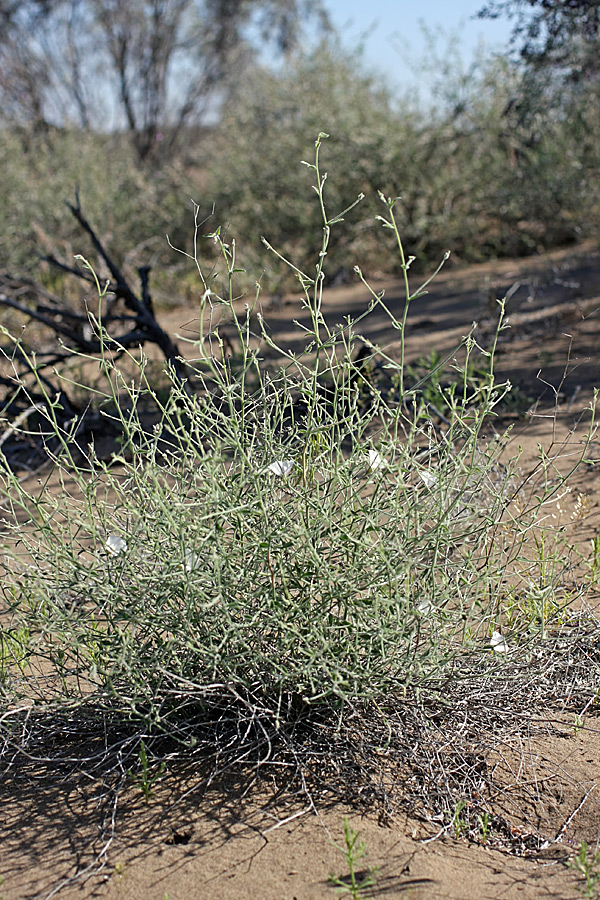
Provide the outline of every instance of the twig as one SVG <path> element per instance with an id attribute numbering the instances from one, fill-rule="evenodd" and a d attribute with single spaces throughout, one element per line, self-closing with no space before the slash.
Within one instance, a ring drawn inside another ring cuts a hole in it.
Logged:
<path id="1" fill-rule="evenodd" d="M 11 423 L 0 437 L 0 448 L 10 436 L 19 430 L 21 426 L 29 417 L 33 412 L 44 412 L 44 407 L 40 404 L 34 404 L 25 410 Z"/>

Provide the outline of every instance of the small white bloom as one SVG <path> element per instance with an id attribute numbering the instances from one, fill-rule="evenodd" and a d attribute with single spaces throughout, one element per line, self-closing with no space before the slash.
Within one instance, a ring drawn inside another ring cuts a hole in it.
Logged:
<path id="1" fill-rule="evenodd" d="M 425 614 L 430 612 L 432 608 L 432 605 L 429 599 L 425 598 L 421 598 L 416 605 L 417 610 L 422 613 Z"/>
<path id="2" fill-rule="evenodd" d="M 420 470 L 419 475 L 421 479 L 427 488 L 431 488 L 435 486 L 438 482 L 438 476 L 433 473 L 429 470 Z"/>
<path id="3" fill-rule="evenodd" d="M 370 449 L 368 452 L 369 466 L 370 471 L 376 471 L 385 465 L 385 461 L 378 451 L 374 449 Z"/>
<path id="4" fill-rule="evenodd" d="M 198 554 L 194 551 L 186 548 L 184 556 L 184 565 L 185 571 L 189 573 L 198 567 L 200 562 L 200 558 Z"/>
<path id="5" fill-rule="evenodd" d="M 268 470 L 275 475 L 279 477 L 284 477 L 290 474 L 295 466 L 295 462 L 292 460 L 276 460 L 268 466 Z"/>
<path id="6" fill-rule="evenodd" d="M 121 536 L 114 534 L 110 534 L 107 539 L 105 546 L 107 551 L 111 556 L 116 557 L 123 553 L 127 552 L 128 546 L 126 541 Z"/>
<path id="7" fill-rule="evenodd" d="M 490 644 L 493 650 L 498 653 L 502 653 L 509 652 L 510 648 L 508 644 L 500 632 L 494 631 L 492 635 L 490 640 Z"/>

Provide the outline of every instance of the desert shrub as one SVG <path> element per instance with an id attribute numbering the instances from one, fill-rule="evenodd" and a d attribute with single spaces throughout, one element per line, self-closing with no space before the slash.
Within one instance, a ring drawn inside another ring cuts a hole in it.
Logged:
<path id="1" fill-rule="evenodd" d="M 393 246 L 380 239 L 375 219 L 379 211 L 378 189 L 399 198 L 396 210 L 402 233 L 416 256 L 415 268 L 428 267 L 449 249 L 452 262 L 476 262 L 496 256 L 530 253 L 595 233 L 600 203 L 597 87 L 592 84 L 565 85 L 535 78 L 505 57 L 481 58 L 465 70 L 458 56 L 430 56 L 428 74 L 433 83 L 432 103 L 418 103 L 409 90 L 395 91 L 382 77 L 368 72 L 360 53 L 350 53 L 330 41 L 294 57 L 278 70 L 256 67 L 229 92 L 213 126 L 189 131 L 182 154 L 155 168 L 140 165 L 124 137 L 64 130 L 43 136 L 1 130 L 0 155 L 4 174 L 0 195 L 0 269 L 32 271 L 40 254 L 55 253 L 68 261 L 77 247 L 72 222 L 63 204 L 79 189 L 82 203 L 117 260 L 128 246 L 127 261 L 135 266 L 141 255 L 154 265 L 153 281 L 158 301 L 193 294 L 193 286 L 167 247 L 166 232 L 177 246 L 187 245 L 186 207 L 191 197 L 199 201 L 206 234 L 220 221 L 236 236 L 239 262 L 269 290 L 290 289 L 293 277 L 261 243 L 262 235 L 302 267 L 311 265 L 319 243 L 319 212 L 311 202 L 309 173 L 300 161 L 311 154 L 305 135 L 328 130 L 327 167 L 346 176 L 331 187 L 331 202 L 342 210 L 360 193 L 365 195 L 361 216 L 351 212 L 332 235 L 330 249 L 337 263 L 326 271 L 330 282 L 351 279 L 354 260 L 360 256 L 366 274 L 400 273 Z"/>
<path id="2" fill-rule="evenodd" d="M 126 140 L 118 135 L 105 136 L 66 130 L 39 137 L 0 129 L 0 161 L 3 177 L 0 193 L 0 268 L 13 272 L 40 272 L 39 256 L 53 254 L 71 264 L 80 240 L 76 225 L 64 202 L 73 202 L 76 190 L 103 238 L 110 246 L 118 259 L 124 259 L 126 246 L 130 263 L 134 266 L 140 259 L 139 252 L 143 249 L 143 259 L 156 265 L 158 274 L 174 260 L 164 236 L 168 230 L 176 240 L 184 241 L 187 232 L 178 228 L 187 218 L 185 206 L 192 191 L 179 163 L 156 171 L 141 167 Z M 48 269 L 41 275 L 52 282 L 53 271 Z"/>
<path id="3" fill-rule="evenodd" d="M 348 276 L 358 254 L 371 268 L 391 266 L 392 254 L 381 245 L 375 225 L 367 218 L 379 212 L 376 190 L 382 188 L 394 194 L 398 144 L 415 144 L 415 118 L 406 107 L 405 117 L 395 115 L 392 92 L 377 78 L 364 72 L 360 57 L 343 58 L 340 51 L 324 45 L 310 55 L 296 58 L 290 68 L 278 73 L 258 68 L 239 88 L 224 109 L 212 169 L 217 212 L 235 234 L 239 249 L 253 272 L 267 265 L 269 281 L 276 284 L 286 273 L 259 242 L 262 234 L 285 255 L 291 255 L 302 266 L 313 260 L 320 243 L 320 213 L 310 197 L 310 172 L 299 162 L 312 152 L 305 136 L 322 130 L 326 122 L 330 139 L 327 146 L 327 167 L 346 173 L 344 179 L 328 187 L 332 204 L 342 210 L 362 192 L 366 197 L 361 216 L 349 215 L 332 236 L 331 253 L 335 252 L 336 268 L 329 267 L 329 278 Z"/>
<path id="4" fill-rule="evenodd" d="M 222 270 L 206 273 L 200 257 L 195 257 L 202 290 L 202 335 L 190 384 L 173 381 L 171 395 L 159 397 L 147 379 L 143 359 L 133 380 L 110 361 L 113 347 L 105 334 L 105 393 L 94 392 L 102 414 L 121 428 L 121 446 L 110 466 L 96 458 L 93 445 L 79 448 L 73 431 L 58 427 L 51 395 L 44 409 L 59 486 L 29 489 L 4 466 L 0 477 L 6 534 L 3 592 L 12 623 L 3 632 L 1 686 L 7 704 L 35 699 L 38 709 L 89 708 L 190 740 L 193 721 L 203 727 L 223 716 L 237 723 L 238 749 L 257 728 L 267 742 L 306 709 L 345 710 L 361 705 L 384 708 L 397 699 L 455 679 L 470 659 L 501 667 L 510 645 L 526 649 L 532 638 L 529 626 L 501 635 L 509 579 L 511 609 L 537 575 L 526 544 L 541 509 L 563 482 L 553 477 L 518 511 L 510 506 L 518 492 L 515 465 L 498 465 L 502 442 L 481 443 L 481 426 L 510 386 L 493 383 L 494 341 L 482 354 L 488 375 L 475 382 L 466 375 L 477 347 L 468 336 L 463 344 L 464 376 L 448 390 L 442 429 L 418 385 L 405 380 L 403 352 L 394 360 L 361 337 L 360 318 L 329 329 L 320 312 L 330 232 L 338 217 L 330 213 L 319 164 L 320 135 L 315 162 L 310 164 L 321 217 L 321 246 L 312 276 L 294 267 L 312 322 L 300 357 L 275 344 L 264 328 L 260 336 L 283 361 L 271 371 L 262 366 L 249 308 L 238 312 L 234 248 L 217 232 L 210 238 L 222 252 Z M 395 201 L 382 195 L 382 224 L 395 238 L 406 283 L 405 314 L 397 320 L 374 291 L 367 311 L 384 311 L 402 346 L 409 309 L 422 290 L 409 287 L 409 267 L 395 219 Z M 226 308 L 242 350 L 232 359 L 223 354 L 214 316 L 217 307 Z M 551 575 L 557 610 L 564 616 L 561 589 L 569 563 L 562 551 L 548 567 L 549 540 L 541 563 Z M 362 345 L 367 363 L 379 360 L 394 390 L 373 379 L 355 352 Z M 139 411 L 150 395 L 162 413 L 154 428 L 148 427 Z M 553 625 L 543 616 L 543 637 Z"/>
<path id="5" fill-rule="evenodd" d="M 399 197 L 397 213 L 402 232 L 417 257 L 416 266 L 430 264 L 448 249 L 457 261 L 474 262 L 495 256 L 524 254 L 571 241 L 593 231 L 599 204 L 597 105 L 584 89 L 567 95 L 556 86 L 537 85 L 506 57 L 481 58 L 465 72 L 458 59 L 432 59 L 433 100 L 429 107 L 415 105 L 408 93 L 396 97 L 381 77 L 367 73 L 360 56 L 349 56 L 330 46 L 321 46 L 309 56 L 298 57 L 290 69 L 277 73 L 261 68 L 248 77 L 224 110 L 212 161 L 213 191 L 219 217 L 229 223 L 238 243 L 238 253 L 252 271 L 265 270 L 265 284 L 274 288 L 290 282 L 261 245 L 261 234 L 305 266 L 314 254 L 317 214 L 305 192 L 309 174 L 297 161 L 307 153 L 305 134 L 326 127 L 331 136 L 327 151 L 327 166 L 347 174 L 331 191 L 341 209 L 359 193 L 366 194 L 362 217 L 348 216 L 332 242 L 337 266 L 328 272 L 331 279 L 349 276 L 357 252 L 365 262 L 365 272 L 399 271 L 391 245 L 381 244 L 373 220 L 378 212 L 378 189 Z"/>

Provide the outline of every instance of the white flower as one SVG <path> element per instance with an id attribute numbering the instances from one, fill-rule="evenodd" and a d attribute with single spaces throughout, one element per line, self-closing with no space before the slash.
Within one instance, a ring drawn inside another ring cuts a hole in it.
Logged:
<path id="1" fill-rule="evenodd" d="M 268 470 L 275 475 L 279 477 L 285 477 L 291 473 L 295 465 L 294 460 L 277 460 L 268 465 Z"/>
<path id="2" fill-rule="evenodd" d="M 435 486 L 438 482 L 438 476 L 433 473 L 429 470 L 422 470 L 418 472 L 421 479 L 427 488 L 431 488 Z"/>
<path id="3" fill-rule="evenodd" d="M 369 466 L 370 471 L 376 471 L 385 465 L 385 461 L 378 451 L 374 449 L 370 449 L 368 452 Z"/>
<path id="4" fill-rule="evenodd" d="M 490 641 L 490 645 L 494 651 L 498 653 L 502 653 L 509 652 L 510 648 L 508 644 L 500 632 L 494 631 L 491 637 Z"/>
<path id="5" fill-rule="evenodd" d="M 184 555 L 184 568 L 186 572 L 190 572 L 197 568 L 200 562 L 200 558 L 198 554 L 194 551 L 186 548 Z"/>
<path id="6" fill-rule="evenodd" d="M 419 612 L 424 614 L 430 612 L 432 608 L 432 605 L 429 599 L 425 598 L 422 598 L 417 602 L 416 607 Z"/>
<path id="7" fill-rule="evenodd" d="M 128 546 L 126 541 L 121 536 L 114 534 L 110 534 L 107 539 L 105 546 L 107 551 L 111 556 L 116 557 L 123 553 L 127 552 Z"/>

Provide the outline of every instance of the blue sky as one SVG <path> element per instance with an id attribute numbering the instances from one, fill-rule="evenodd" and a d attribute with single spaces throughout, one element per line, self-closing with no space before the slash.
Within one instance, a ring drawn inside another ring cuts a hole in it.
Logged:
<path id="1" fill-rule="evenodd" d="M 507 50 L 511 26 L 507 19 L 491 20 L 477 20 L 472 18 L 484 4 L 483 0 L 391 0 L 324 0 L 324 4 L 329 12 L 335 26 L 341 31 L 344 45 L 355 46 L 364 38 L 365 61 L 368 67 L 384 72 L 390 81 L 403 87 L 418 79 L 415 67 L 425 59 L 427 44 L 422 25 L 439 33 L 438 48 L 441 53 L 448 42 L 458 49 L 467 65 L 473 57 L 479 42 L 483 40 L 490 49 Z"/>

